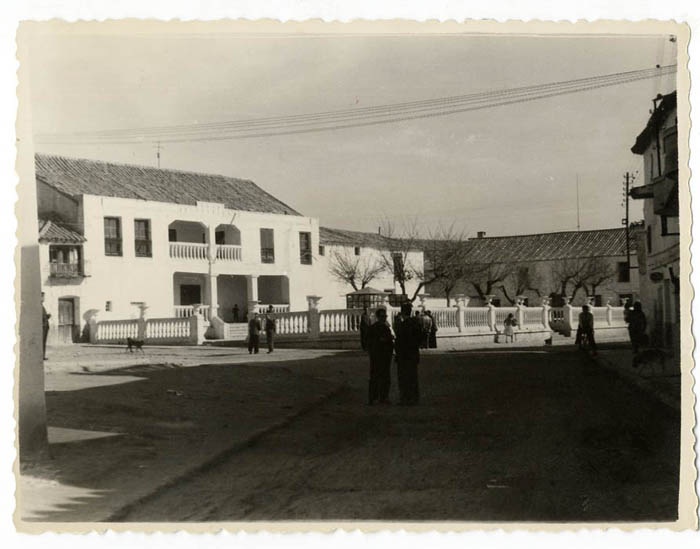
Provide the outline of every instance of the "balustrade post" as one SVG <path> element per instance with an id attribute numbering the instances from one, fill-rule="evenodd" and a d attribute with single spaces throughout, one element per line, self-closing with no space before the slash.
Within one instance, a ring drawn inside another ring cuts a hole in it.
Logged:
<path id="1" fill-rule="evenodd" d="M 464 301 L 464 297 L 465 296 L 461 295 L 456 296 L 457 320 L 457 326 L 458 332 L 463 332 L 465 328 L 464 315 L 464 307 L 465 309 Z"/>
<path id="2" fill-rule="evenodd" d="M 98 321 L 98 310 L 90 310 L 88 318 L 89 332 L 89 343 L 93 344 L 97 343 Z"/>
<path id="3" fill-rule="evenodd" d="M 613 322 L 613 308 L 610 302 L 610 299 L 608 299 L 606 305 L 606 314 L 607 322 L 609 326 L 612 326 Z"/>
<path id="4" fill-rule="evenodd" d="M 308 310 L 308 329 L 309 339 L 318 341 L 320 338 L 320 316 L 319 305 L 321 298 L 320 296 L 315 296 L 311 295 L 307 296 Z"/>
<path id="5" fill-rule="evenodd" d="M 424 313 L 425 312 L 427 308 L 425 303 L 426 299 L 428 296 L 428 294 L 420 294 L 418 297 L 420 302 L 418 306 L 419 310 Z"/>

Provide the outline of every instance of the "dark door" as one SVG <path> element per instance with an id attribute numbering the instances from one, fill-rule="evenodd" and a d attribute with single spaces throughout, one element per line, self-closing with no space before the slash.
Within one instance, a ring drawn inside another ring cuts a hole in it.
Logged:
<path id="1" fill-rule="evenodd" d="M 75 339 L 75 335 L 78 329 L 75 323 L 75 311 L 74 300 L 71 298 L 62 298 L 58 300 L 58 342 L 66 344 L 73 343 Z"/>
<path id="2" fill-rule="evenodd" d="M 180 305 L 188 305 L 201 304 L 201 289 L 200 285 L 180 285 Z"/>

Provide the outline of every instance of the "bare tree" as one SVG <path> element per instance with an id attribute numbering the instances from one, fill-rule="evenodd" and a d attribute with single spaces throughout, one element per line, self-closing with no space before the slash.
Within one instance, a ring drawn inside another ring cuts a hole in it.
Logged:
<path id="1" fill-rule="evenodd" d="M 356 291 L 365 288 L 384 271 L 384 265 L 381 258 L 374 257 L 350 255 L 347 250 L 335 250 L 330 257 L 329 264 L 329 270 L 332 276 L 340 282 L 349 284 Z"/>
<path id="2" fill-rule="evenodd" d="M 386 250 L 382 255 L 385 270 L 393 275 L 403 294 L 413 303 L 426 285 L 440 282 L 453 289 L 461 278 L 466 262 L 467 249 L 465 235 L 455 230 L 453 225 L 447 228 L 439 227 L 428 234 L 426 238 L 421 238 L 415 221 L 405 224 L 404 229 L 400 235 L 396 234 L 393 224 L 385 220 L 382 232 L 385 237 Z M 408 284 L 414 280 L 417 286 L 410 296 L 407 290 Z M 424 259 L 421 263 L 417 255 L 422 250 Z"/>
<path id="3" fill-rule="evenodd" d="M 507 301 L 511 304 L 515 304 L 518 296 L 525 294 L 528 291 L 533 292 L 539 297 L 542 295 L 540 290 L 541 280 L 535 264 L 519 263 L 515 263 L 507 270 L 509 271 L 500 287 L 503 294 Z"/>
<path id="4" fill-rule="evenodd" d="M 562 296 L 570 296 L 573 301 L 579 291 L 583 289 L 587 296 L 595 295 L 595 291 L 599 285 L 614 277 L 614 271 L 609 263 L 598 257 L 590 257 L 588 258 L 568 258 L 555 261 L 551 267 L 551 278 L 556 287 L 555 292 Z"/>
<path id="5" fill-rule="evenodd" d="M 494 290 L 501 287 L 503 283 L 512 273 L 512 265 L 504 263 L 468 263 L 465 271 L 464 280 L 472 286 L 482 300 L 485 300 L 487 295 L 493 294 Z"/>
<path id="6" fill-rule="evenodd" d="M 610 262 L 600 257 L 593 257 L 588 259 L 584 275 L 583 287 L 588 297 L 592 297 L 596 295 L 597 288 L 601 285 L 613 279 L 616 273 Z"/>

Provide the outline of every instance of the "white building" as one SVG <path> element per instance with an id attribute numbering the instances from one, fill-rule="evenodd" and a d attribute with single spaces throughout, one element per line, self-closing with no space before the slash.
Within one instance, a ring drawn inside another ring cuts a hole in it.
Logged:
<path id="1" fill-rule="evenodd" d="M 307 297 L 327 287 L 327 271 L 318 260 L 319 233 L 318 220 L 303 216 L 250 181 L 219 176 L 52 156 L 37 155 L 35 164 L 40 228 L 42 283 L 47 311 L 51 316 L 50 343 L 76 341 L 85 328 L 87 318 L 96 312 L 100 320 L 137 318 L 141 305 L 146 303 L 148 318 L 188 316 L 194 304 L 203 304 L 206 316 L 217 315 L 226 322 L 234 321 L 233 309 L 237 304 L 241 321 L 246 311 L 262 304 L 283 304 L 294 310 L 307 309 Z"/>
<path id="2" fill-rule="evenodd" d="M 676 92 L 658 98 L 645 128 L 638 136 L 631 151 L 644 157 L 644 183 L 630 190 L 631 198 L 644 200 L 644 212 L 645 232 L 638 240 L 638 247 L 641 300 L 648 322 L 648 332 L 654 344 L 675 348 L 678 353 L 680 342 L 680 314 L 679 263 L 680 257 L 677 119 L 676 104 Z"/>

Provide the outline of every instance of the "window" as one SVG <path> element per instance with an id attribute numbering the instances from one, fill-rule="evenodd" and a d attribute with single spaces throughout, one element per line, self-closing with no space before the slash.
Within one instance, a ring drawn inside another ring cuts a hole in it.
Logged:
<path id="1" fill-rule="evenodd" d="M 647 252 L 650 253 L 652 252 L 652 227 L 650 224 L 647 228 L 646 235 L 646 240 Z"/>
<path id="2" fill-rule="evenodd" d="M 226 244 L 225 243 L 225 232 L 223 231 L 216 231 L 215 234 L 215 244 L 220 245 Z"/>
<path id="3" fill-rule="evenodd" d="M 602 305 L 602 296 L 597 294 L 595 296 L 594 294 L 593 305 L 593 306 L 597 307 L 601 307 Z"/>
<path id="4" fill-rule="evenodd" d="M 105 304 L 105 311 L 110 312 L 112 309 L 112 302 L 110 301 L 106 301 Z"/>
<path id="5" fill-rule="evenodd" d="M 393 268 L 394 274 L 394 280 L 402 280 L 404 276 L 404 260 L 403 255 L 399 252 L 395 253 L 392 253 Z"/>
<path id="6" fill-rule="evenodd" d="M 501 307 L 501 299 L 499 298 L 493 298 L 491 304 L 495 307 Z"/>
<path id="7" fill-rule="evenodd" d="M 267 228 L 260 228 L 261 262 L 271 264 L 275 262 L 274 239 L 274 230 Z"/>
<path id="8" fill-rule="evenodd" d="M 177 230 L 175 229 L 168 229 L 168 238 L 169 242 L 177 242 Z"/>
<path id="9" fill-rule="evenodd" d="M 359 256 L 361 252 L 361 248 L 357 246 L 355 247 L 354 248 L 354 254 L 355 256 Z"/>
<path id="10" fill-rule="evenodd" d="M 122 256 L 122 244 L 121 233 L 120 218 L 112 217 L 105 217 L 104 220 L 105 255 L 112 256 Z"/>
<path id="11" fill-rule="evenodd" d="M 630 282 L 630 268 L 628 262 L 617 262 L 617 281 L 621 283 L 625 283 Z"/>
<path id="12" fill-rule="evenodd" d="M 72 277 L 81 275 L 81 246 L 59 246 L 51 245 L 49 248 L 50 276 L 55 277 Z"/>
<path id="13" fill-rule="evenodd" d="M 661 232 L 662 236 L 679 235 L 679 217 L 661 216 Z"/>
<path id="14" fill-rule="evenodd" d="M 311 232 L 299 232 L 300 258 L 300 263 L 306 265 L 311 265 L 312 263 Z"/>
<path id="15" fill-rule="evenodd" d="M 325 256 L 325 246 L 321 245 L 319 245 L 319 255 L 321 256 Z"/>
<path id="16" fill-rule="evenodd" d="M 136 257 L 151 257 L 152 255 L 150 220 L 144 219 L 135 219 L 134 222 L 135 248 L 135 253 Z"/>

